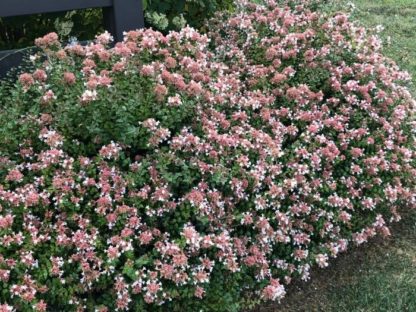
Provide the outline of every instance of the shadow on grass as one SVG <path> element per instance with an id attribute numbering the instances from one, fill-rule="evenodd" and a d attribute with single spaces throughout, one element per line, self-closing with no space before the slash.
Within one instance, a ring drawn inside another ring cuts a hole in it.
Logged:
<path id="1" fill-rule="evenodd" d="M 406 214 L 401 222 L 391 225 L 392 236 L 386 239 L 376 237 L 366 244 L 358 247 L 354 247 L 347 252 L 332 260 L 329 267 L 325 269 L 313 268 L 310 282 L 296 282 L 288 287 L 288 296 L 279 304 L 270 304 L 259 307 L 251 312 L 290 312 L 301 311 L 310 312 L 314 311 L 353 312 L 357 311 L 374 312 L 392 311 L 390 312 L 416 311 L 416 210 Z"/>

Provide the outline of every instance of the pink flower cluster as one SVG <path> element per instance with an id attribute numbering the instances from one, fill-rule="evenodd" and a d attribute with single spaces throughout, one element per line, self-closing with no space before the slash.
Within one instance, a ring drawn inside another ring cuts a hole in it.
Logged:
<path id="1" fill-rule="evenodd" d="M 304 6 L 283 7 L 270 0 L 264 6 L 243 2 L 232 16 L 218 15 L 206 36 L 190 28 L 166 36 L 152 30 L 133 31 L 126 34 L 125 40 L 111 49 L 104 47 L 112 38 L 107 34 L 97 37 L 97 42 L 85 47 L 74 45 L 55 53 L 65 64 L 74 57 L 80 64 L 74 74 L 65 71 L 62 77 L 67 89 L 76 84 L 83 88 L 81 100 L 85 105 L 100 98 L 100 87 L 118 89 L 120 76 L 127 80 L 139 74 L 152 80 L 155 104 L 171 110 L 178 109 L 185 97 L 194 101 L 194 117 L 177 129 L 162 119 L 150 118 L 137 123 L 151 136 L 147 139 L 148 153 L 133 155 L 121 144 L 113 142 L 100 148 L 99 157 L 72 156 L 65 149 L 65 138 L 51 128 L 42 129 L 39 138 L 48 146 L 26 158 L 31 142 L 22 143 L 19 159 L 1 159 L 1 167 L 9 168 L 0 177 L 0 279 L 6 283 L 10 297 L 0 308 L 8 312 L 11 303 L 23 302 L 45 311 L 46 292 L 57 292 L 55 280 L 63 288 L 70 284 L 74 289 L 62 304 L 84 311 L 83 299 L 93 292 L 105 291 L 114 303 L 99 299 L 95 303 L 102 310 L 126 310 L 148 304 L 169 305 L 178 298 L 198 302 L 207 295 L 218 271 L 229 279 L 241 278 L 265 300 L 280 300 L 286 293 L 285 286 L 295 277 L 308 279 L 311 266 L 328 267 L 330 259 L 345 251 L 350 243 L 361 244 L 377 234 L 389 235 L 388 222 L 400 220 L 399 207 L 416 207 L 415 125 L 411 118 L 415 112 L 415 102 L 406 86 L 410 76 L 381 54 L 379 39 L 354 24 L 342 12 L 330 17 L 313 12 Z M 38 71 L 36 75 L 24 74 L 18 79 L 25 93 L 33 84 L 45 82 L 51 74 Z M 54 43 L 52 36 L 39 41 L 39 45 Z M 151 56 L 154 61 L 144 61 L 136 55 Z"/>

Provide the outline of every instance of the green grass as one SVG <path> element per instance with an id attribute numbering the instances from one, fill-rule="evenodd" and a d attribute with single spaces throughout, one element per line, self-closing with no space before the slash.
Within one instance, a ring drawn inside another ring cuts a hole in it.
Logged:
<path id="1" fill-rule="evenodd" d="M 280 304 L 272 304 L 260 307 L 252 312 L 294 312 L 299 311 L 312 312 L 316 311 L 331 312 L 416 312 L 416 210 L 406 216 L 401 222 L 394 225 L 392 231 L 393 235 L 389 239 L 376 238 L 369 243 L 353 249 L 331 262 L 330 267 L 325 269 L 313 269 L 311 279 L 308 283 L 298 282 L 290 286 L 287 297 Z"/>
<path id="2" fill-rule="evenodd" d="M 356 267 L 353 262 L 349 265 L 347 270 L 341 270 L 338 276 L 340 285 L 336 285 L 327 293 L 326 298 L 330 308 L 328 311 L 403 311 L 416 311 L 416 246 L 414 243 L 416 236 L 416 224 L 414 216 L 400 225 L 402 230 L 396 228 L 396 233 L 392 240 L 382 242 L 376 241 L 367 252 L 363 254 L 362 259 L 355 258 L 364 262 Z"/>
<path id="3" fill-rule="evenodd" d="M 256 311 L 265 312 L 279 311 L 284 312 L 304 311 L 309 312 L 315 311 L 332 312 L 393 312 L 416 311 L 416 212 L 410 212 L 401 222 L 393 226 L 392 237 L 385 240 L 378 238 L 368 244 L 352 250 L 331 262 L 330 268 L 313 270 L 311 282 L 305 283 L 296 283 L 289 288 L 289 294 L 280 305 L 276 304 L 259 307 Z M 384 47 L 384 53 L 397 62 L 400 67 L 412 74 L 414 85 L 411 90 L 416 96 L 416 0 L 352 0 L 356 7 L 353 16 L 360 24 L 367 27 L 384 26 L 384 31 L 380 34 L 386 44 L 390 38 L 390 44 Z M 346 0 L 331 0 L 335 8 L 346 8 Z"/>
<path id="4" fill-rule="evenodd" d="M 402 69 L 409 71 L 413 76 L 413 82 L 416 83 L 416 0 L 356 0 L 352 1 L 356 6 L 356 10 L 352 16 L 362 24 L 371 28 L 381 24 L 385 28 L 381 35 L 384 40 L 385 44 L 384 52 L 398 63 Z M 335 0 L 339 3 L 345 3 L 345 1 L 339 0 Z M 387 44 L 387 37 L 390 37 L 390 44 Z M 413 88 L 415 94 L 416 88 Z"/>

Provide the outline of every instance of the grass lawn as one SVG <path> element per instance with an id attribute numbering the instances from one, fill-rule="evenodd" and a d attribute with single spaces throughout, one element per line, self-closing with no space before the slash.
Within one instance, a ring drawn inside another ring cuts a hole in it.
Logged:
<path id="1" fill-rule="evenodd" d="M 370 312 L 392 311 L 390 312 L 416 311 L 416 212 L 410 212 L 401 222 L 393 226 L 392 237 L 386 240 L 378 238 L 368 244 L 353 249 L 331 262 L 331 266 L 326 269 L 314 269 L 311 281 L 307 283 L 298 283 L 290 286 L 288 295 L 281 304 L 266 305 L 253 311 L 266 312 L 278 311 L 287 312 L 299 311 Z M 355 4 L 356 8 L 353 15 L 361 24 L 372 27 L 383 25 L 382 37 L 386 43 L 390 35 L 390 44 L 386 46 L 385 53 L 397 62 L 401 68 L 410 72 L 413 76 L 413 81 L 416 85 L 416 0 L 356 0 L 351 2 Z M 335 6 L 345 6 L 346 1 L 335 0 Z M 416 96 L 416 87 L 412 86 L 412 91 Z"/>
<path id="2" fill-rule="evenodd" d="M 318 311 L 339 312 L 416 312 L 416 212 L 413 212 L 399 223 L 394 225 L 392 229 L 393 235 L 388 239 L 376 238 L 369 243 L 353 249 L 331 262 L 330 268 L 324 269 L 313 269 L 311 281 L 307 283 L 296 283 L 290 286 L 287 296 L 280 305 L 274 304 L 263 306 L 252 312 L 293 312 L 297 311 L 312 312 Z"/>
<path id="3" fill-rule="evenodd" d="M 385 29 L 382 33 L 382 37 L 387 43 L 387 37 L 391 37 L 390 44 L 385 46 L 385 54 L 392 58 L 404 69 L 410 72 L 413 76 L 413 82 L 416 83 L 416 0 L 355 0 L 351 2 L 356 5 L 356 11 L 353 16 L 363 24 L 372 27 L 382 25 Z M 413 92 L 416 93 L 416 88 L 413 86 Z M 341 0 L 336 1 L 341 2 Z"/>

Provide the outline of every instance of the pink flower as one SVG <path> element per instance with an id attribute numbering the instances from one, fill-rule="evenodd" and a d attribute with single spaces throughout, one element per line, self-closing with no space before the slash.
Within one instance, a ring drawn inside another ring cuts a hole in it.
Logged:
<path id="1" fill-rule="evenodd" d="M 126 63 L 124 61 L 120 61 L 120 62 L 115 63 L 112 68 L 112 71 L 115 72 L 123 72 L 125 69 Z"/>
<path id="2" fill-rule="evenodd" d="M 96 90 L 85 90 L 81 97 L 81 102 L 84 103 L 88 103 L 97 100 L 97 95 L 98 95 Z"/>
<path id="3" fill-rule="evenodd" d="M 58 59 L 63 60 L 67 57 L 67 52 L 66 54 L 65 50 L 61 49 L 59 50 L 55 53 L 55 54 Z"/>
<path id="4" fill-rule="evenodd" d="M 113 37 L 109 32 L 105 31 L 105 32 L 101 34 L 96 36 L 96 42 L 99 43 L 103 45 L 107 45 L 112 42 L 113 42 L 114 38 Z"/>
<path id="5" fill-rule="evenodd" d="M 14 169 L 10 171 L 6 177 L 6 181 L 19 182 L 21 182 L 22 181 L 24 176 L 23 175 L 18 169 Z"/>
<path id="6" fill-rule="evenodd" d="M 39 81 L 44 82 L 47 80 L 47 75 L 45 71 L 41 69 L 37 69 L 33 74 L 33 78 Z"/>
<path id="7" fill-rule="evenodd" d="M 279 301 L 285 296 L 286 292 L 283 285 L 281 285 L 277 279 L 271 279 L 269 285 L 262 289 L 262 297 L 266 300 Z"/>
<path id="8" fill-rule="evenodd" d="M 180 106 L 182 103 L 182 101 L 179 95 L 174 95 L 176 96 L 170 97 L 168 99 L 168 105 L 170 106 L 177 107 L 175 106 Z"/>
<path id="9" fill-rule="evenodd" d="M 52 90 L 49 90 L 42 96 L 41 101 L 42 99 L 42 103 L 47 104 L 51 102 L 51 101 L 56 99 L 57 98 Z"/>
<path id="10" fill-rule="evenodd" d="M 188 257 L 182 253 L 181 253 L 174 255 L 172 260 L 175 266 L 186 266 L 188 262 Z"/>
<path id="11" fill-rule="evenodd" d="M 200 299 L 202 299 L 205 293 L 205 291 L 202 287 L 198 286 L 195 289 L 194 296 Z"/>
<path id="12" fill-rule="evenodd" d="M 155 282 L 152 282 L 147 285 L 147 289 L 150 293 L 154 294 L 158 292 L 160 288 L 160 285 L 159 284 Z"/>
<path id="13" fill-rule="evenodd" d="M 154 76 L 155 72 L 155 70 L 153 66 L 151 65 L 144 65 L 141 70 L 141 75 L 145 76 L 150 77 Z"/>
<path id="14" fill-rule="evenodd" d="M 265 55 L 266 59 L 269 61 L 273 60 L 276 56 L 277 58 L 278 52 L 274 47 L 271 47 L 266 50 Z"/>
<path id="15" fill-rule="evenodd" d="M 42 300 L 39 301 L 39 302 L 35 304 L 35 311 L 41 312 L 45 312 L 47 309 L 47 304 Z"/>
<path id="16" fill-rule="evenodd" d="M 53 130 L 50 130 L 46 128 L 43 128 L 40 133 L 39 138 L 49 146 L 55 148 L 56 148 L 63 145 L 63 138 L 60 134 Z"/>
<path id="17" fill-rule="evenodd" d="M 194 95 L 196 96 L 201 95 L 201 94 L 203 91 L 203 89 L 200 83 L 198 83 L 192 80 L 189 84 L 188 87 L 188 92 L 190 95 Z"/>
<path id="18" fill-rule="evenodd" d="M 275 84 L 279 84 L 287 79 L 286 75 L 280 73 L 276 73 L 271 80 L 271 82 Z"/>
<path id="19" fill-rule="evenodd" d="M 198 206 L 203 202 L 204 198 L 204 194 L 200 191 L 195 189 L 196 190 L 191 191 L 187 196 L 187 198 L 190 202 L 192 204 L 196 206 Z"/>
<path id="20" fill-rule="evenodd" d="M 168 88 L 167 90 L 166 86 L 159 84 L 157 84 L 154 90 L 156 97 L 157 100 L 159 101 L 163 101 L 168 93 Z"/>
<path id="21" fill-rule="evenodd" d="M 0 281 L 4 282 L 8 282 L 10 275 L 10 270 L 8 270 L 0 269 Z"/>
<path id="22" fill-rule="evenodd" d="M 321 268 L 327 267 L 329 265 L 328 262 L 328 256 L 325 254 L 318 254 L 315 259 L 317 264 Z"/>
<path id="23" fill-rule="evenodd" d="M 363 150 L 359 148 L 352 148 L 351 150 L 351 154 L 353 158 L 357 158 L 363 155 Z"/>
<path id="24" fill-rule="evenodd" d="M 171 69 L 176 67 L 177 65 L 177 61 L 172 57 L 167 57 L 165 61 L 167 68 Z"/>
<path id="25" fill-rule="evenodd" d="M 140 242 L 142 245 L 146 245 L 150 243 L 153 239 L 153 235 L 151 231 L 145 231 L 141 233 L 139 237 Z"/>
<path id="26" fill-rule="evenodd" d="M 56 47 L 60 45 L 58 36 L 55 32 L 51 32 L 53 33 L 50 33 L 41 38 L 37 38 L 35 41 L 35 45 L 39 47 L 44 49 L 54 47 Z"/>
<path id="27" fill-rule="evenodd" d="M 26 89 L 31 88 L 29 87 L 35 83 L 34 79 L 32 75 L 28 73 L 24 73 L 19 76 L 19 81 L 23 86 Z"/>
<path id="28" fill-rule="evenodd" d="M 75 83 L 76 82 L 76 78 L 74 74 L 70 72 L 65 72 L 64 75 L 64 82 L 69 85 L 71 85 Z"/>
<path id="29" fill-rule="evenodd" d="M 99 152 L 101 157 L 108 159 L 117 159 L 120 155 L 120 153 L 122 149 L 119 145 L 113 142 L 111 142 L 111 143 L 107 145 L 102 147 Z"/>
<path id="30" fill-rule="evenodd" d="M 4 304 L 0 304 L 0 312 L 12 312 L 16 311 L 13 307 L 5 303 Z"/>

